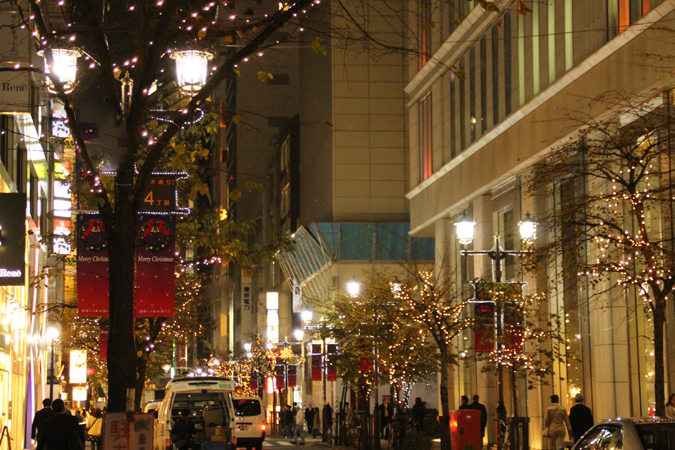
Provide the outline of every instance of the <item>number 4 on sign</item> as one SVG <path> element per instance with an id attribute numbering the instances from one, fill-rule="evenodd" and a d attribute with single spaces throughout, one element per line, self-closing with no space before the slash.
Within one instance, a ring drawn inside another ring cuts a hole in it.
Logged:
<path id="1" fill-rule="evenodd" d="M 146 197 L 145 196 L 144 202 L 148 203 L 151 205 L 152 205 L 154 200 L 153 196 L 153 192 L 151 189 Z"/>
<path id="2" fill-rule="evenodd" d="M 4 426 L 0 435 L 0 449 L 2 446 L 3 441 L 6 437 L 7 441 L 8 450 L 11 450 L 11 438 L 10 438 L 7 426 Z"/>

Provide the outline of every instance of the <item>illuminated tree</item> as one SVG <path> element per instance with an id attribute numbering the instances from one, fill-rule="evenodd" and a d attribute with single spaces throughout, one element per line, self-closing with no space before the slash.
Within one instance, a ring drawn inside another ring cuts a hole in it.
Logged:
<path id="1" fill-rule="evenodd" d="M 502 326 L 500 334 L 496 332 L 494 314 L 487 316 L 474 315 L 473 330 L 482 329 L 485 342 L 477 342 L 476 345 L 484 348 L 486 343 L 493 348 L 487 352 L 476 352 L 476 361 L 484 362 L 482 370 L 488 372 L 505 368 L 511 372 L 511 387 L 514 417 L 518 411 L 516 379 L 525 379 L 530 390 L 539 384 L 546 384 L 560 363 L 565 364 L 576 356 L 567 347 L 568 338 L 564 334 L 563 321 L 559 315 L 548 313 L 546 297 L 541 294 L 522 296 L 522 285 L 518 283 L 496 282 L 480 279 L 473 282 L 479 300 L 493 302 L 494 311 L 502 311 Z"/>
<path id="2" fill-rule="evenodd" d="M 370 391 L 375 383 L 379 385 L 390 383 L 400 389 L 405 383 L 413 384 L 424 379 L 436 370 L 434 359 L 428 356 L 434 352 L 433 348 L 421 332 L 421 327 L 400 313 L 405 304 L 393 290 L 392 275 L 382 272 L 374 272 L 363 282 L 359 295 L 355 297 L 344 294 L 339 295 L 335 300 L 319 304 L 324 317 L 323 326 L 318 332 L 340 344 L 334 359 L 338 373 L 342 380 L 355 389 Z M 378 367 L 376 380 L 374 369 L 375 361 Z"/>
<path id="3" fill-rule="evenodd" d="M 440 429 L 441 433 L 441 449 L 450 449 L 450 437 L 449 418 L 450 408 L 448 388 L 448 369 L 450 364 L 456 364 L 458 356 L 454 341 L 463 331 L 471 327 L 474 322 L 463 313 L 469 304 L 467 300 L 462 299 L 462 292 L 456 285 L 443 275 L 438 275 L 426 270 L 421 270 L 411 265 L 407 269 L 407 279 L 401 282 L 396 296 L 402 300 L 405 306 L 400 311 L 420 328 L 424 336 L 431 336 L 438 352 L 429 353 L 426 358 L 437 357 L 436 362 L 440 368 L 440 389 L 441 411 Z"/>
<path id="4" fill-rule="evenodd" d="M 555 207 L 539 220 L 549 229 L 550 243 L 540 248 L 531 261 L 535 269 L 562 271 L 565 281 L 572 284 L 571 289 L 579 291 L 578 282 L 588 288 L 590 300 L 602 303 L 630 297 L 643 300 L 642 305 L 653 330 L 654 376 L 656 415 L 663 415 L 665 410 L 664 330 L 666 306 L 673 302 L 675 247 L 673 227 L 673 183 L 671 138 L 672 118 L 669 105 L 672 100 L 667 97 L 662 106 L 654 107 L 647 100 L 608 95 L 601 97 L 597 101 L 611 102 L 612 106 L 626 110 L 626 114 L 600 121 L 577 112 L 570 115 L 579 122 L 580 130 L 576 137 L 556 147 L 532 172 L 530 187 L 533 195 L 560 195 Z M 561 269 L 553 263 L 556 257 L 566 262 Z"/>

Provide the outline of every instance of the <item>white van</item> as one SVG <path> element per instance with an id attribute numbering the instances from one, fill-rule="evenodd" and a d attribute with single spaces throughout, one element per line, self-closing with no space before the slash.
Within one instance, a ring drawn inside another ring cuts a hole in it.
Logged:
<path id="1" fill-rule="evenodd" d="M 234 431 L 236 438 L 236 448 L 244 447 L 249 450 L 255 447 L 256 450 L 262 450 L 263 443 L 265 439 L 267 423 L 266 416 L 266 411 L 263 407 L 260 397 L 233 397 L 233 404 L 235 412 L 236 427 Z"/>
<path id="2" fill-rule="evenodd" d="M 175 420 L 180 417 L 180 410 L 189 409 L 188 419 L 195 424 L 198 433 L 195 441 L 201 443 L 212 441 L 225 442 L 226 448 L 233 439 L 233 432 L 235 425 L 235 415 L 231 398 L 235 385 L 233 381 L 222 377 L 182 377 L 173 379 L 166 385 L 165 396 L 158 407 L 154 430 L 154 450 L 174 450 L 174 445 L 172 440 L 171 431 Z"/>

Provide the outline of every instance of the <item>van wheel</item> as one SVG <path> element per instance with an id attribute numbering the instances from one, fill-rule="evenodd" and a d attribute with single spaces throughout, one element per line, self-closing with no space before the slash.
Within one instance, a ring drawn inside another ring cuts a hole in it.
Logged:
<path id="1" fill-rule="evenodd" d="M 256 442 L 255 449 L 258 450 L 262 450 L 263 446 L 262 444 L 262 440 L 257 443 Z"/>

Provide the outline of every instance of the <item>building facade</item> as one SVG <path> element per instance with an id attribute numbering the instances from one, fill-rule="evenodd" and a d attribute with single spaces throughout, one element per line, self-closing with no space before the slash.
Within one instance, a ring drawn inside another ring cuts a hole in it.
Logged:
<path id="1" fill-rule="evenodd" d="M 625 114 L 616 103 L 599 101 L 609 91 L 632 97 L 671 90 L 666 48 L 658 44 L 675 13 L 675 4 L 667 1 L 592 1 L 560 0 L 545 2 L 495 1 L 498 11 L 489 11 L 470 1 L 455 9 L 442 2 L 420 1 L 415 6 L 425 13 L 415 16 L 419 38 L 415 42 L 423 51 L 418 61 L 412 61 L 406 90 L 410 133 L 410 187 L 411 235 L 436 237 L 436 258 L 452 269 L 459 282 L 491 275 L 490 258 L 463 259 L 453 224 L 466 212 L 477 222 L 473 249 L 490 249 L 494 246 L 493 235 L 501 235 L 504 249 L 521 249 L 516 225 L 529 212 L 542 218 L 563 194 L 528 193 L 526 176 L 551 149 L 574 138 L 585 123 L 577 118 L 582 113 L 588 120 Z M 597 297 L 575 283 L 572 289 L 559 273 L 520 274 L 516 262 L 507 258 L 504 273 L 505 281 L 527 281 L 526 292 L 547 292 L 550 312 L 564 312 L 569 351 L 579 353 L 579 360 L 556 368 L 557 375 L 532 391 L 520 384 L 519 415 L 530 417 L 530 444 L 541 449 L 542 413 L 551 394 L 559 394 L 562 404 L 571 408 L 575 392 L 583 393 L 597 420 L 615 417 L 646 416 L 654 406 L 653 353 L 647 316 L 630 295 Z M 452 368 L 451 408 L 458 406 L 460 395 L 478 393 L 485 400 L 490 414 L 490 441 L 494 441 L 495 378 L 474 365 L 471 369 Z M 672 390 L 675 374 L 672 358 L 667 358 L 667 384 Z M 539 244 L 553 240 L 560 229 L 539 235 Z M 469 347 L 461 339 L 457 344 L 460 351 Z M 668 332 L 666 345 L 672 344 L 672 332 Z"/>

